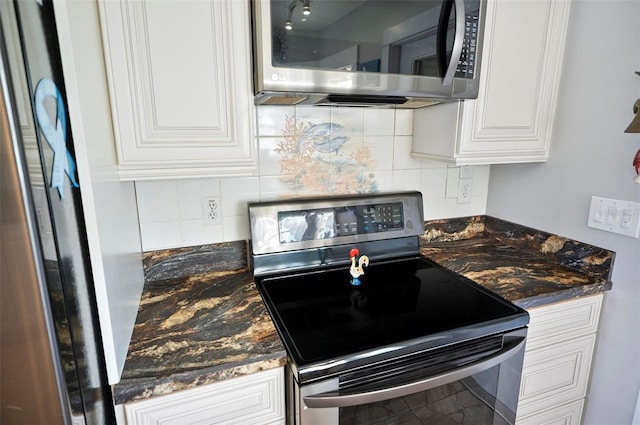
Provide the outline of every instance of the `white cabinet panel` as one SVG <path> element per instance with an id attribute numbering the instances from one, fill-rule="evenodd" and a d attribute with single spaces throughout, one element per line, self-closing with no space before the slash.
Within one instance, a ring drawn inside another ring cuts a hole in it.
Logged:
<path id="1" fill-rule="evenodd" d="M 546 32 L 549 27 L 550 7 L 555 3 L 540 1 L 521 1 L 499 2 L 495 1 L 487 3 L 489 7 L 486 36 L 489 40 L 484 57 L 488 59 L 483 65 L 483 82 L 484 94 L 483 101 L 476 105 L 475 112 L 476 131 L 475 138 L 490 137 L 505 131 L 523 136 L 535 136 L 536 121 L 540 118 L 541 91 L 537 84 L 532 83 L 540 80 L 540 73 L 544 71 Z"/>
<path id="2" fill-rule="evenodd" d="M 205 425 L 224 424 L 245 425 L 285 425 L 284 380 L 284 373 L 282 368 L 278 368 L 199 387 L 124 405 L 126 425 Z"/>
<path id="3" fill-rule="evenodd" d="M 599 294 L 529 309 L 530 321 L 525 353 L 517 416 L 517 425 L 550 424 L 578 425 L 581 419 L 584 402 L 587 390 L 600 313 L 604 295 Z"/>
<path id="4" fill-rule="evenodd" d="M 565 302 L 556 303 L 546 306 L 529 310 L 530 322 L 527 338 L 527 349 L 533 349 L 542 345 L 547 345 L 568 340 L 573 337 L 596 332 L 602 303 L 603 295 L 595 295 Z"/>
<path id="5" fill-rule="evenodd" d="M 566 402 L 585 397 L 593 349 L 595 342 L 595 334 L 587 336 L 552 345 L 539 349 L 526 352 L 524 362 L 518 410 L 519 415 L 525 416 L 534 412 Z"/>
<path id="6" fill-rule="evenodd" d="M 239 1 L 160 0 L 120 1 L 100 1 L 103 36 L 121 179 L 147 179 L 171 177 L 250 175 L 255 172 L 254 108 L 252 103 L 249 16 L 249 2 Z"/>
<path id="7" fill-rule="evenodd" d="M 508 1 L 488 0 L 487 8 L 479 93 L 477 100 L 469 100 L 423 108 L 415 111 L 413 156 L 417 158 L 444 160 L 458 164 L 486 164 L 543 161 L 547 159 L 557 99 L 570 5 L 570 0 L 516 0 Z M 443 130 L 442 125 L 449 127 Z"/>
<path id="8" fill-rule="evenodd" d="M 581 399 L 576 401 L 550 409 L 539 412 L 533 415 L 521 418 L 519 416 L 516 421 L 516 425 L 580 425 L 584 406 L 584 400 Z"/>

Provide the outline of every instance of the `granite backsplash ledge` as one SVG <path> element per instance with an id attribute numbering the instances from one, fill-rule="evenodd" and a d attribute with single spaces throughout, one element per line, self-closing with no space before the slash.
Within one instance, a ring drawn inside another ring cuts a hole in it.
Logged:
<path id="1" fill-rule="evenodd" d="M 207 245 L 161 250 L 145 252 L 143 256 L 143 263 L 145 282 L 187 277 L 202 273 L 231 270 L 248 269 L 247 246 L 245 241 L 230 242 Z"/>
<path id="2" fill-rule="evenodd" d="M 422 254 L 438 263 L 475 281 L 518 305 L 526 308 L 551 302 L 602 292 L 612 287 L 611 276 L 615 253 L 611 251 L 518 224 L 488 216 L 474 216 L 458 218 L 427 221 L 421 243 Z"/>

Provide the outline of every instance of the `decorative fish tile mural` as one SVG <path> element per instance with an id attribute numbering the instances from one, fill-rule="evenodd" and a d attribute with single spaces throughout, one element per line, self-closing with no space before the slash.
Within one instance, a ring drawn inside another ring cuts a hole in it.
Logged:
<path id="1" fill-rule="evenodd" d="M 219 242 L 246 240 L 249 236 L 249 220 L 247 216 L 247 202 L 331 194 L 418 190 L 422 192 L 425 205 L 425 219 L 472 216 L 485 214 L 490 166 L 474 166 L 472 203 L 458 204 L 459 168 L 439 161 L 419 161 L 411 157 L 413 121 L 413 111 L 403 109 L 303 106 L 261 106 L 256 108 L 257 175 L 240 177 L 136 181 L 136 192 L 144 251 L 201 245 Z M 213 196 L 221 200 L 222 224 L 212 224 L 203 217 L 202 200 Z"/>
<path id="2" fill-rule="evenodd" d="M 285 116 L 282 132 L 283 138 L 274 149 L 280 158 L 281 175 L 284 182 L 292 189 L 298 191 L 315 191 L 325 193 L 345 194 L 350 193 L 370 193 L 379 191 L 373 170 L 374 163 L 370 150 L 355 133 L 342 124 L 334 122 L 315 122 L 292 116 Z"/>

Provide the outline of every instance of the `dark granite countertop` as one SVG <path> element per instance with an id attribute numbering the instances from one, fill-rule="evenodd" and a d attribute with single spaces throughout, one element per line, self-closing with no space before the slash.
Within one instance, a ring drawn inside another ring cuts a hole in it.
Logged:
<path id="1" fill-rule="evenodd" d="M 284 365 L 286 361 L 286 353 L 256 288 L 246 263 L 246 243 L 238 242 L 145 253 L 144 261 L 146 282 L 121 381 L 114 386 L 114 397 L 117 404 L 143 399 Z M 422 254 L 447 268 L 459 273 L 518 305 L 527 308 L 602 292 L 611 288 L 610 277 L 615 253 L 589 245 L 486 216 L 427 221 L 421 243 Z"/>
<path id="2" fill-rule="evenodd" d="M 424 256 L 453 271 L 459 273 L 523 308 L 529 308 L 550 303 L 603 292 L 612 288 L 611 275 L 615 253 L 604 249 L 488 216 L 476 216 L 452 219 L 425 222 L 425 232 L 421 241 L 421 251 Z"/>
<path id="3" fill-rule="evenodd" d="M 114 386 L 113 393 L 116 404 L 125 403 L 273 368 L 286 364 L 286 353 L 254 283 L 246 262 L 245 242 L 191 248 L 161 251 L 145 254 L 145 284 L 138 314 L 121 381 Z"/>

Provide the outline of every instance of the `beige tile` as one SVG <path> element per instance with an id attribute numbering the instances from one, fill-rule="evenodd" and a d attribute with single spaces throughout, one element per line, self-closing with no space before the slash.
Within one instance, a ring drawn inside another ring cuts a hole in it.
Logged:
<path id="1" fill-rule="evenodd" d="M 377 170 L 371 173 L 370 173 L 373 177 L 376 186 L 377 192 L 388 192 L 392 190 L 393 186 L 393 174 L 392 170 Z"/>
<path id="2" fill-rule="evenodd" d="M 287 128 L 286 123 L 287 117 L 291 118 L 295 118 L 295 110 L 293 106 L 263 106 L 257 106 L 257 120 L 258 124 L 257 133 L 259 137 L 279 136 L 283 136 L 283 130 Z"/>
<path id="3" fill-rule="evenodd" d="M 220 197 L 220 183 L 218 178 L 204 178 L 202 179 L 195 179 L 177 180 L 178 195 L 181 220 L 197 219 L 202 217 L 202 206 L 205 199 L 215 197 Z"/>
<path id="4" fill-rule="evenodd" d="M 248 240 L 250 237 L 249 223 L 249 219 L 247 215 L 242 215 L 240 216 L 228 216 L 223 218 L 224 222 L 223 233 L 223 240 L 226 242 L 240 240 Z"/>
<path id="5" fill-rule="evenodd" d="M 364 146 L 370 149 L 372 163 L 370 169 L 373 170 L 391 170 L 393 166 L 394 149 L 393 136 L 366 136 L 364 139 Z"/>
<path id="6" fill-rule="evenodd" d="M 259 199 L 259 179 L 256 177 L 249 177 L 247 178 L 237 178 L 221 179 L 221 208 L 223 217 L 228 216 L 247 214 L 247 202 Z"/>
<path id="7" fill-rule="evenodd" d="M 176 180 L 165 180 L 161 181 L 147 181 L 135 183 L 139 218 L 140 223 L 154 223 L 179 220 L 180 213 L 179 208 L 179 202 L 177 184 Z"/>
<path id="8" fill-rule="evenodd" d="M 276 176 L 281 174 L 281 161 L 284 154 L 277 150 L 284 147 L 285 139 L 283 138 L 258 138 L 259 160 L 259 176 Z"/>
<path id="9" fill-rule="evenodd" d="M 394 135 L 401 135 L 408 136 L 413 134 L 413 110 L 401 109 L 397 109 L 395 112 L 395 120 Z"/>
<path id="10" fill-rule="evenodd" d="M 361 136 L 364 134 L 364 108 L 360 108 L 356 107 L 352 108 L 339 108 L 331 107 L 331 122 L 339 125 L 343 127 L 345 133 L 348 137 Z"/>
<path id="11" fill-rule="evenodd" d="M 364 135 L 391 136 L 394 134 L 395 120 L 395 110 L 391 109 L 384 109 L 368 108 L 364 110 Z"/>
<path id="12" fill-rule="evenodd" d="M 393 178 L 392 189 L 400 191 L 413 190 L 420 190 L 421 184 L 421 169 L 415 169 L 413 170 L 393 170 Z"/>
<path id="13" fill-rule="evenodd" d="M 318 124 L 320 123 L 331 122 L 331 108 L 326 107 L 310 106 L 295 106 L 295 115 L 297 120 L 306 123 L 304 124 L 311 123 Z"/>
<path id="14" fill-rule="evenodd" d="M 447 178 L 447 168 L 430 168 L 421 170 L 421 190 L 424 198 L 434 201 L 444 201 L 446 196 Z"/>
<path id="15" fill-rule="evenodd" d="M 223 224 L 205 225 L 201 219 L 197 220 L 184 220 L 180 222 L 181 240 L 182 246 L 202 245 L 223 242 L 222 232 Z"/>
<path id="16" fill-rule="evenodd" d="M 182 243 L 180 231 L 180 222 L 176 220 L 156 223 L 141 223 L 140 226 L 143 251 L 148 251 L 172 248 L 183 246 Z"/>
<path id="17" fill-rule="evenodd" d="M 412 140 L 412 136 L 394 136 L 393 170 L 420 169 L 423 165 L 420 160 L 413 159 L 411 156 Z"/>

